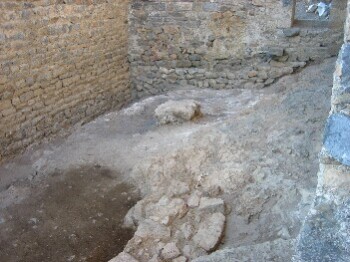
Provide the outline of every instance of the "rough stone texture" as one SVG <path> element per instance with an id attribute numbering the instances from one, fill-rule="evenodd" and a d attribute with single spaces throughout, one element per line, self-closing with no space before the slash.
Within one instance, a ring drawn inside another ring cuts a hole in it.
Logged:
<path id="1" fill-rule="evenodd" d="M 223 234 L 224 227 L 225 221 L 225 216 L 221 213 L 215 213 L 205 219 L 204 221 L 200 223 L 198 231 L 194 236 L 193 239 L 194 243 L 201 247 L 202 248 L 207 251 L 211 251 L 218 245 Z"/>
<path id="2" fill-rule="evenodd" d="M 120 0 L 106 1 L 102 0 L 90 1 L 73 0 L 65 1 L 48 0 L 44 1 L 10 1 L 6 0 L 0 2 L 0 159 L 20 151 L 32 143 L 51 136 L 80 122 L 86 122 L 98 115 L 108 110 L 118 108 L 129 100 L 131 96 L 129 80 L 129 67 L 127 59 L 127 14 L 128 0 Z"/>
<path id="3" fill-rule="evenodd" d="M 178 249 L 175 243 L 169 243 L 165 245 L 161 252 L 161 256 L 165 259 L 173 259 L 177 257 L 181 254 L 180 250 Z"/>
<path id="4" fill-rule="evenodd" d="M 194 262 L 246 262 L 267 262 L 271 261 L 278 262 L 285 262 L 289 261 L 295 247 L 295 240 L 286 240 L 278 239 L 276 240 L 253 245 L 244 246 L 233 248 L 220 250 L 211 254 L 211 255 L 200 257 L 191 261 Z"/>
<path id="5" fill-rule="evenodd" d="M 327 123 L 324 136 L 324 145 L 325 149 L 329 154 L 329 155 L 345 165 L 350 166 L 350 117 L 342 114 L 334 114 L 329 117 Z"/>
<path id="6" fill-rule="evenodd" d="M 224 202 L 223 200 L 218 198 L 214 198 L 202 197 L 200 201 L 199 210 L 207 210 L 211 212 L 219 212 L 223 213 L 224 211 Z"/>
<path id="7" fill-rule="evenodd" d="M 330 21 L 325 25 L 313 25 L 297 29 L 291 28 L 292 20 L 292 1 L 273 0 L 273 1 L 222 0 L 168 1 L 170 0 L 150 1 L 133 0 L 129 17 L 130 29 L 130 46 L 129 57 L 131 65 L 133 96 L 138 97 L 155 94 L 174 88 L 174 84 L 179 86 L 188 84 L 203 88 L 223 89 L 240 88 L 262 88 L 269 85 L 282 76 L 293 73 L 297 68 L 302 67 L 310 60 L 317 60 L 336 55 L 342 43 L 343 31 L 342 25 L 345 19 L 344 8 L 339 7 Z M 339 0 L 334 6 L 339 2 L 343 3 L 347 0 Z"/>
<path id="8" fill-rule="evenodd" d="M 125 252 L 121 252 L 118 256 L 108 261 L 111 262 L 139 262 L 129 254 Z"/>
<path id="9" fill-rule="evenodd" d="M 298 240 L 297 251 L 294 261 L 309 261 L 313 262 L 334 261 L 350 261 L 350 196 L 349 192 L 350 182 L 350 163 L 349 159 L 350 151 L 349 143 L 350 121 L 350 107 L 349 90 L 350 80 L 349 75 L 350 71 L 349 46 L 349 41 L 350 3 L 348 2 L 347 12 L 348 12 L 345 28 L 345 33 L 344 44 L 341 50 L 338 58 L 334 75 L 333 91 L 332 96 L 332 107 L 325 131 L 324 140 L 324 147 L 320 155 L 320 167 L 318 175 L 318 185 L 315 200 L 303 226 Z"/>
<path id="10" fill-rule="evenodd" d="M 201 116 L 200 106 L 199 103 L 193 100 L 183 100 L 179 101 L 168 101 L 161 105 L 157 107 L 155 111 L 155 115 L 161 125 L 162 124 L 181 123 L 186 121 L 190 121 L 196 118 Z"/>

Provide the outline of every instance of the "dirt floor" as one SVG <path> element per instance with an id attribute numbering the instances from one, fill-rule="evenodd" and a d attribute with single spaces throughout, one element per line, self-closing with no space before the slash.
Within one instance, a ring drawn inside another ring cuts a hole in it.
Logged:
<path id="1" fill-rule="evenodd" d="M 313 65 L 296 74 L 284 77 L 268 88 L 261 90 L 211 90 L 186 88 L 140 101 L 121 111 L 108 113 L 81 127 L 77 127 L 73 134 L 28 150 L 22 155 L 0 166 L 0 261 L 107 261 L 123 250 L 129 252 L 140 261 L 149 261 L 152 255 L 154 243 L 135 238 L 133 230 L 122 228 L 122 222 L 127 212 L 141 198 L 137 205 L 143 207 L 146 212 L 137 218 L 139 224 L 154 219 L 155 205 L 166 197 L 185 203 L 194 190 L 207 197 L 224 199 L 225 206 L 226 227 L 220 248 L 240 248 L 241 255 L 248 257 L 254 253 L 254 245 L 259 245 L 259 256 L 272 259 L 250 261 L 289 261 L 293 252 L 291 247 L 312 201 L 316 186 L 318 163 L 317 156 L 321 146 L 323 127 L 329 111 L 335 59 L 330 59 L 321 64 Z M 166 100 L 194 99 L 201 104 L 203 117 L 199 120 L 178 125 L 158 126 L 153 111 Z M 182 255 L 192 259 L 207 253 L 196 247 L 192 240 L 185 239 L 176 230 L 185 222 L 195 228 L 202 217 L 196 217 L 195 210 L 186 210 L 186 214 L 167 227 L 173 232 L 171 241 L 175 241 Z M 276 248 L 270 248 L 277 241 L 288 242 Z M 179 185 L 186 186 L 174 194 Z M 193 253 L 187 252 L 189 246 L 193 247 Z"/>
<path id="2" fill-rule="evenodd" d="M 98 166 L 85 166 L 77 169 L 69 170 L 63 173 L 59 172 L 48 174 L 47 178 L 30 187 L 30 195 L 20 203 L 9 206 L 1 211 L 0 236 L 0 261 L 20 261 L 27 262 L 50 261 L 107 261 L 122 251 L 126 243 L 133 235 L 133 230 L 121 227 L 126 213 L 136 202 L 138 195 L 131 186 L 122 182 L 118 173 Z M 16 186 L 12 186 L 7 190 L 11 193 L 11 188 Z"/>

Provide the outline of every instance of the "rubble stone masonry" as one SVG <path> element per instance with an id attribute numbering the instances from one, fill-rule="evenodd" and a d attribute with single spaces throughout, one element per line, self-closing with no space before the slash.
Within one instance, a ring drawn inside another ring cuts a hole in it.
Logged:
<path id="1" fill-rule="evenodd" d="M 237 88 L 262 88 L 270 84 L 283 75 L 289 74 L 313 60 L 320 60 L 337 54 L 342 42 L 346 0 L 335 0 L 330 20 L 326 23 L 305 23 L 301 26 L 291 27 L 293 10 L 292 1 L 284 0 L 154 0 L 147 1 L 132 0 L 130 15 L 130 56 L 133 93 L 134 97 L 141 97 L 169 90 L 175 86 L 193 85 L 202 88 L 226 89 Z"/>
<path id="2" fill-rule="evenodd" d="M 77 123 L 89 121 L 94 117 L 108 110 L 117 108 L 130 100 L 131 94 L 129 80 L 129 68 L 127 58 L 127 22 L 128 0 L 56 0 L 10 1 L 6 0 L 0 2 L 0 160 L 21 150 L 32 143 L 52 135 Z"/>

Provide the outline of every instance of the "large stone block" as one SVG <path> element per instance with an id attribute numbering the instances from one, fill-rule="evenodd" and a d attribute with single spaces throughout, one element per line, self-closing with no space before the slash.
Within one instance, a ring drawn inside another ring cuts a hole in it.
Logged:
<path id="1" fill-rule="evenodd" d="M 334 158 L 338 161 L 345 165 L 350 166 L 350 117 L 342 114 L 334 114 L 329 117 L 326 125 L 324 137 L 324 146 L 330 156 Z"/>

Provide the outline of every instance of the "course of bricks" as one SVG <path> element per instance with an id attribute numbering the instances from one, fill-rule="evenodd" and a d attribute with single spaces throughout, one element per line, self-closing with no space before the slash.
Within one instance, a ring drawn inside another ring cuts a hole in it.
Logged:
<path id="1" fill-rule="evenodd" d="M 128 45 L 127 20 L 128 0 L 64 0 L 8 1 L 0 1 L 0 161 L 6 157 L 17 153 L 31 144 L 53 135 L 78 123 L 83 123 L 106 111 L 118 108 L 129 101 L 131 97 L 129 78 L 129 67 L 127 59 Z"/>

